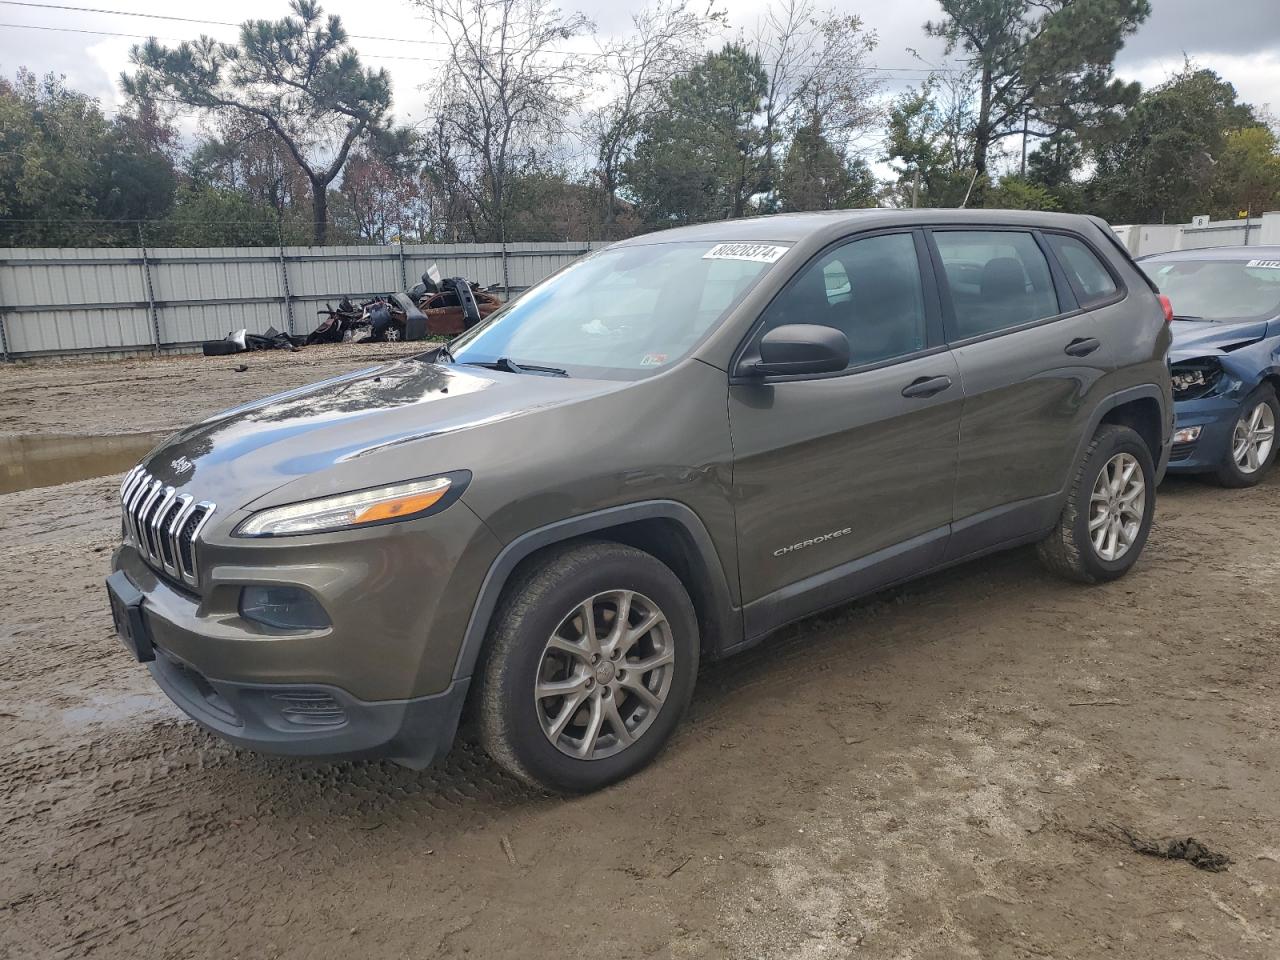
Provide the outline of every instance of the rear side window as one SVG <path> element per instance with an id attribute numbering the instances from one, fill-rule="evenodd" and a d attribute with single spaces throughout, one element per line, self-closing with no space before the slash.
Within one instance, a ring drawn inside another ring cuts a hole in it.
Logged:
<path id="1" fill-rule="evenodd" d="M 844 243 L 819 256 L 801 271 L 791 285 L 770 304 L 765 313 L 762 334 L 780 325 L 800 323 L 828 325 L 846 334 L 850 347 L 850 367 L 874 363 L 912 354 L 926 347 L 926 318 L 923 292 L 913 236 L 905 233 L 876 236 Z"/>
<path id="2" fill-rule="evenodd" d="M 941 258 L 955 313 L 954 339 L 966 339 L 1037 321 L 1058 314 L 1060 310 L 1048 263 L 1031 233 L 1016 231 L 937 231 L 933 236 Z"/>
<path id="3" fill-rule="evenodd" d="M 1046 239 L 1063 267 L 1082 295 L 1081 306 L 1087 307 L 1109 299 L 1118 292 L 1117 285 L 1109 272 L 1093 251 L 1081 241 L 1072 237 L 1047 233 Z"/>

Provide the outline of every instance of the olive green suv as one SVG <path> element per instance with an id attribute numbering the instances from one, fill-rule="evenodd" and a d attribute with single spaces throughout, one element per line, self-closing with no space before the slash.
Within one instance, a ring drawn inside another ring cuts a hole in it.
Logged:
<path id="1" fill-rule="evenodd" d="M 177 433 L 123 480 L 123 537 L 108 584 L 117 631 L 167 694 L 198 723 L 237 745 L 289 755 L 388 758 L 416 768 L 447 752 L 464 715 L 501 766 L 548 789 L 592 790 L 644 767 L 670 738 L 690 700 L 699 663 L 752 647 L 783 625 L 870 592 L 992 551 L 1035 542 L 1051 569 L 1091 583 L 1124 575 L 1144 548 L 1171 439 L 1169 330 L 1159 297 L 1101 221 L 1077 216 L 991 211 L 867 211 L 775 216 L 677 229 L 613 244 L 558 272 L 443 348 L 239 407 Z"/>

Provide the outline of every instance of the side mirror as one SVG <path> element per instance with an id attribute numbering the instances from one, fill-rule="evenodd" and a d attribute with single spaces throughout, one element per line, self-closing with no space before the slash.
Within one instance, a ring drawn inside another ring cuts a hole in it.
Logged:
<path id="1" fill-rule="evenodd" d="M 849 343 L 844 333 L 829 326 L 806 324 L 787 324 L 771 330 L 761 339 L 759 349 L 760 359 L 743 371 L 757 376 L 818 374 L 843 370 L 848 366 L 850 355 Z"/>

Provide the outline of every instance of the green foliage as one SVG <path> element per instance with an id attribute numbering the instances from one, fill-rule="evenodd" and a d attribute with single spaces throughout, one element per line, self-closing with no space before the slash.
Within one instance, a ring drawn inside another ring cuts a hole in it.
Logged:
<path id="1" fill-rule="evenodd" d="M 1011 175 L 1002 178 L 996 186 L 988 189 L 985 193 L 984 203 L 988 208 L 1043 211 L 1055 211 L 1061 209 L 1061 204 L 1058 198 L 1045 187 L 1016 176 Z"/>
<path id="2" fill-rule="evenodd" d="M 1223 219 L 1237 217 L 1244 211 L 1256 216 L 1263 212 L 1280 209 L 1280 145 L 1274 132 L 1266 126 L 1258 125 L 1229 131 L 1225 137 L 1216 170 L 1213 213 Z"/>
<path id="3" fill-rule="evenodd" d="M 177 246 L 266 246 L 278 244 L 280 238 L 277 211 L 265 204 L 254 201 L 243 193 L 211 186 L 190 185 L 180 189 L 172 216 L 163 224 L 148 229 L 148 242 L 154 245 Z M 306 242 L 295 237 L 292 242 Z"/>
<path id="4" fill-rule="evenodd" d="M 113 245 L 134 242 L 136 226 L 125 221 L 166 215 L 172 204 L 176 180 L 171 161 L 133 115 L 123 114 L 116 122 L 107 121 L 95 100 L 67 88 L 63 79 L 52 75 L 41 78 L 21 69 L 13 82 L 0 79 L 0 220 L 5 221 L 0 243 L 7 245 Z"/>
<path id="5" fill-rule="evenodd" d="M 636 199 L 646 222 L 655 225 L 675 225 L 744 216 L 751 197 L 763 188 L 764 154 L 762 132 L 753 122 L 761 109 L 767 79 L 759 59 L 740 45 L 731 44 L 708 56 L 690 71 L 672 82 L 668 108 L 650 117 L 643 126 L 633 157 L 623 168 L 626 191 Z"/>
<path id="6" fill-rule="evenodd" d="M 1061 130 L 1081 131 L 1109 125 L 1138 97 L 1139 85 L 1120 82 L 1113 75 L 1114 59 L 1125 41 L 1150 14 L 1150 0 L 939 0 L 943 18 L 925 25 L 926 32 L 945 41 L 948 55 L 963 50 L 976 72 L 972 159 L 979 178 L 979 196 L 987 173 L 990 150 L 1003 138 L 1021 133 L 1026 122 L 1039 138 Z"/>
<path id="7" fill-rule="evenodd" d="M 1117 223 L 1188 222 L 1193 216 L 1213 212 L 1218 189 L 1219 159 L 1224 155 L 1230 132 L 1260 126 L 1250 107 L 1238 103 L 1234 87 L 1213 72 L 1189 65 L 1163 85 L 1146 92 L 1124 122 L 1111 136 L 1095 145 L 1096 173 L 1088 192 L 1091 207 Z"/>
<path id="8" fill-rule="evenodd" d="M 820 119 L 816 118 L 795 132 L 784 159 L 778 185 L 778 195 L 783 211 L 823 210 L 874 206 L 876 201 L 876 181 L 865 161 L 857 160 L 851 162 L 825 137 Z"/>
<path id="9" fill-rule="evenodd" d="M 888 199 L 899 206 L 910 206 L 914 194 L 920 207 L 959 207 L 963 201 L 974 177 L 972 131 L 974 120 L 966 88 L 973 78 L 967 78 L 946 82 L 934 79 L 897 97 L 889 111 L 886 154 L 899 179 L 889 187 Z"/>
<path id="10" fill-rule="evenodd" d="M 276 21 L 250 20 L 242 25 L 238 45 L 219 43 L 207 37 L 169 49 L 153 38 L 130 52 L 135 73 L 121 77 L 127 93 L 221 116 L 238 115 L 273 133 L 310 181 L 315 243 L 325 243 L 328 186 L 338 177 L 353 146 L 387 126 L 391 102 L 390 79 L 385 70 L 364 69 L 337 16 L 324 17 L 316 0 L 291 0 L 292 15 Z"/>

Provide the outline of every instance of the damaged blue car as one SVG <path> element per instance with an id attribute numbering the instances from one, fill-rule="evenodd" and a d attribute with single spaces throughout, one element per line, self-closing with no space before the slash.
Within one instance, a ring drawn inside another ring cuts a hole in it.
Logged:
<path id="1" fill-rule="evenodd" d="M 1174 340 L 1170 355 L 1177 427 L 1168 472 L 1206 474 L 1227 487 L 1248 487 L 1260 482 L 1277 458 L 1276 430 L 1280 407 L 1280 247 L 1251 246 L 1180 251 L 1143 258 L 1139 264 L 1172 304 Z"/>

